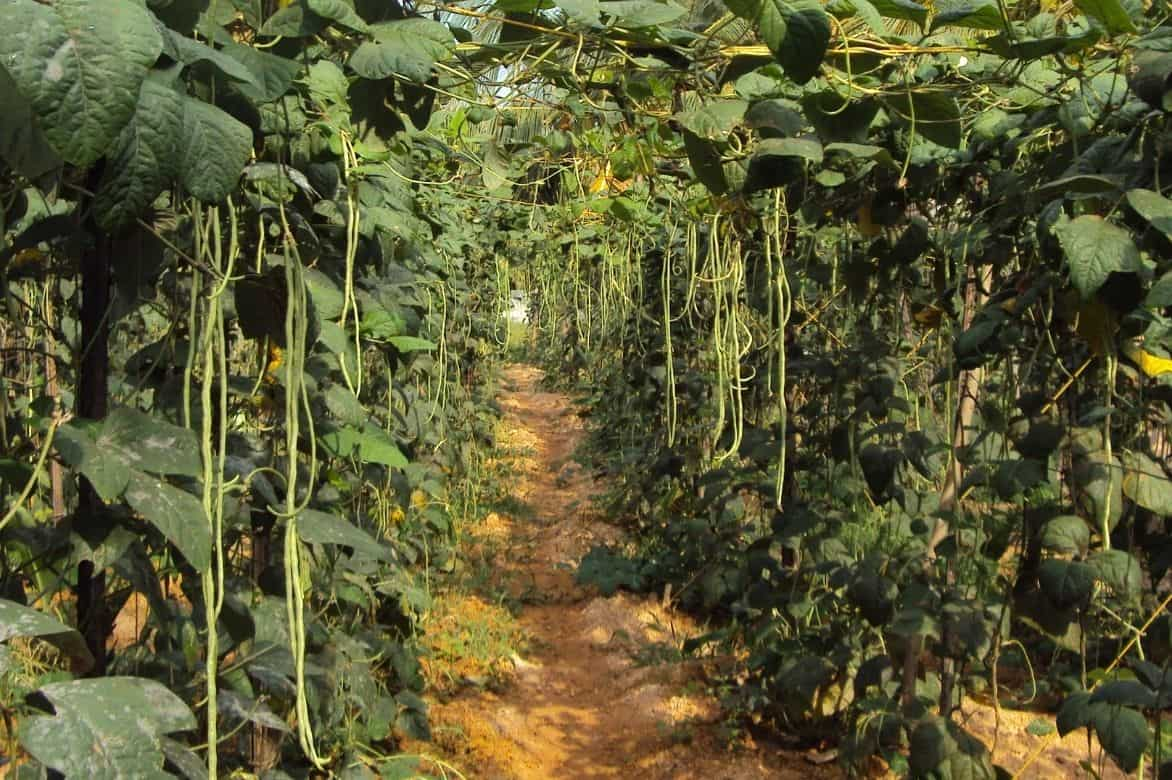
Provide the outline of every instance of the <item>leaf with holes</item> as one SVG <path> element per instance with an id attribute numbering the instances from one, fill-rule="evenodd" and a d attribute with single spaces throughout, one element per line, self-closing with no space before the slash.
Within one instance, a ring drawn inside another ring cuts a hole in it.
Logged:
<path id="1" fill-rule="evenodd" d="M 51 5 L 33 0 L 8 0 L 4 6 L 5 35 L 0 36 L 0 59 L 22 95 L 29 101 L 44 136 L 65 161 L 82 167 L 99 160 L 134 113 L 143 80 L 162 50 L 162 39 L 149 12 L 141 0 L 59 0 Z"/>

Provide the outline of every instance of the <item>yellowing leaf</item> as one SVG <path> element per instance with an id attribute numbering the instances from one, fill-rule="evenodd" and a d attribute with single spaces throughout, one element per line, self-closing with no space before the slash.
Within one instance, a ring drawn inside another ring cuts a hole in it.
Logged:
<path id="1" fill-rule="evenodd" d="M 1076 332 L 1088 345 L 1095 355 L 1102 355 L 1109 352 L 1118 326 L 1117 318 L 1111 309 L 1098 300 L 1091 300 L 1080 305 L 1078 309 L 1078 317 L 1076 327 Z"/>
<path id="2" fill-rule="evenodd" d="M 872 238 L 878 236 L 881 232 L 881 227 L 872 221 L 872 210 L 870 198 L 859 209 L 858 214 L 857 225 L 860 232 L 864 237 Z"/>
<path id="3" fill-rule="evenodd" d="M 1166 373 L 1172 373 L 1172 359 L 1158 356 L 1146 351 L 1140 346 L 1130 343 L 1123 346 L 1123 351 L 1126 357 L 1138 366 L 1143 373 L 1149 377 L 1157 377 Z"/>

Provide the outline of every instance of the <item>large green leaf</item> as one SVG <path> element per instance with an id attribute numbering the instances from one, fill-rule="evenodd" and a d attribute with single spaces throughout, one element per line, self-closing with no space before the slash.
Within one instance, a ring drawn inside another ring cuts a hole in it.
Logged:
<path id="1" fill-rule="evenodd" d="M 918 134 L 939 145 L 951 148 L 960 148 L 962 138 L 959 105 L 953 95 L 939 91 L 927 92 L 893 93 L 886 96 L 883 101 L 888 110 L 910 125 Z"/>
<path id="2" fill-rule="evenodd" d="M 373 425 L 367 425 L 363 430 L 358 442 L 359 456 L 363 462 L 375 463 L 396 468 L 405 468 L 410 463 L 387 432 Z"/>
<path id="3" fill-rule="evenodd" d="M 998 31 L 1004 29 L 1005 23 L 995 0 L 953 0 L 953 2 L 937 3 L 935 7 L 936 13 L 932 20 L 932 31 L 945 26 Z"/>
<path id="4" fill-rule="evenodd" d="M 1086 522 L 1080 517 L 1073 515 L 1062 515 L 1050 519 L 1043 528 L 1040 537 L 1042 548 L 1056 552 L 1070 554 L 1084 554 L 1090 543 L 1090 530 Z"/>
<path id="5" fill-rule="evenodd" d="M 247 84 L 253 88 L 259 88 L 260 85 L 255 75 L 237 59 L 207 45 L 163 27 L 164 54 L 179 63 L 190 66 L 199 63 L 208 63 L 230 79 Z"/>
<path id="6" fill-rule="evenodd" d="M 1172 484 L 1161 465 L 1145 454 L 1136 452 L 1125 452 L 1120 457 L 1124 470 L 1122 488 L 1124 494 L 1138 505 L 1159 515 L 1172 515 Z"/>
<path id="7" fill-rule="evenodd" d="M 87 478 L 100 497 L 105 501 L 110 502 L 117 500 L 122 494 L 128 484 L 130 476 L 130 468 L 123 459 L 109 457 L 102 453 L 87 430 L 70 422 L 59 427 L 54 440 L 54 445 L 62 461 L 67 465 L 77 470 Z"/>
<path id="8" fill-rule="evenodd" d="M 229 43 L 222 49 L 223 53 L 241 63 L 253 76 L 253 80 L 236 83 L 235 88 L 255 103 L 266 103 L 277 99 L 287 92 L 302 66 L 298 62 L 259 50 L 251 46 L 235 43 Z"/>
<path id="9" fill-rule="evenodd" d="M 1088 559 L 1088 563 L 1095 567 L 1101 580 L 1120 598 L 1131 598 L 1139 595 L 1143 585 L 1143 570 L 1138 560 L 1128 552 L 1116 549 L 1098 551 Z"/>
<path id="10" fill-rule="evenodd" d="M 297 527 L 300 538 L 306 542 L 346 546 L 354 549 L 355 554 L 378 559 L 389 560 L 393 557 L 390 548 L 378 541 L 369 534 L 336 515 L 315 510 L 305 509 L 297 516 Z"/>
<path id="11" fill-rule="evenodd" d="M 978 740 L 957 724 L 940 717 L 927 717 L 920 721 L 911 732 L 908 761 L 915 777 L 962 778 L 969 780 L 993 780 L 997 775 L 987 748 Z"/>
<path id="12" fill-rule="evenodd" d="M 1155 228 L 1172 238 L 1172 200 L 1151 190 L 1143 189 L 1132 189 L 1127 192 L 1127 199 L 1132 208 Z"/>
<path id="13" fill-rule="evenodd" d="M 79 632 L 65 625 L 52 616 L 42 612 L 8 600 L 0 599 L 0 644 L 14 637 L 34 637 L 50 643 L 59 648 L 70 657 L 79 660 L 86 671 L 93 666 L 94 660 Z"/>
<path id="14" fill-rule="evenodd" d="M 183 138 L 181 142 L 179 161 L 179 177 L 182 185 L 192 196 L 209 203 L 222 202 L 235 188 L 252 151 L 252 132 L 248 127 L 215 106 L 188 97 L 183 104 Z"/>
<path id="15" fill-rule="evenodd" d="M 911 21 L 917 24 L 922 28 L 925 24 L 928 12 L 925 6 L 910 0 L 871 0 L 872 4 L 882 16 L 890 18 Z"/>
<path id="16" fill-rule="evenodd" d="M 816 75 L 824 57 L 830 38 L 830 20 L 821 3 L 815 0 L 724 0 L 732 12 L 753 24 L 760 36 L 791 79 L 798 83 L 804 83 Z"/>
<path id="17" fill-rule="evenodd" d="M 352 0 L 307 0 L 307 6 L 309 10 L 321 17 L 335 22 L 342 26 L 361 32 L 369 31 L 369 26 L 355 10 Z"/>
<path id="18" fill-rule="evenodd" d="M 1083 215 L 1072 220 L 1062 219 L 1053 229 L 1065 255 L 1072 283 L 1084 300 L 1089 300 L 1113 272 L 1137 272 L 1143 269 L 1138 249 L 1128 232 L 1096 215 Z"/>
<path id="19" fill-rule="evenodd" d="M 96 446 L 102 456 L 116 459 L 130 468 L 158 474 L 168 474 L 194 477 L 200 475 L 201 467 L 198 440 L 190 429 L 176 426 L 135 409 L 120 407 L 110 412 L 103 421 L 101 430 L 96 439 Z"/>
<path id="20" fill-rule="evenodd" d="M 729 191 L 729 184 L 724 169 L 719 151 L 714 142 L 700 137 L 685 129 L 682 134 L 684 139 L 684 146 L 690 163 L 696 176 L 710 192 L 716 195 L 722 195 Z"/>
<path id="21" fill-rule="evenodd" d="M 737 124 L 744 118 L 748 105 L 746 101 L 735 99 L 715 101 L 695 110 L 676 114 L 673 118 L 685 129 L 701 139 L 723 141 Z"/>
<path id="22" fill-rule="evenodd" d="M 1105 705 L 1095 710 L 1094 727 L 1100 743 L 1124 772 L 1131 772 L 1136 769 L 1149 745 L 1150 737 L 1147 721 L 1141 713 L 1126 707 Z"/>
<path id="23" fill-rule="evenodd" d="M 110 677 L 54 683 L 43 687 L 39 691 L 53 706 L 56 715 L 29 717 L 20 728 L 20 743 L 37 760 L 69 777 L 85 777 L 94 780 L 111 780 L 134 777 L 146 778 L 164 777 L 160 737 L 165 734 L 196 729 L 196 719 L 186 704 L 161 684 L 152 680 L 130 677 Z"/>
<path id="24" fill-rule="evenodd" d="M 203 571 L 210 565 L 212 544 L 207 516 L 201 503 L 195 496 L 158 479 L 139 472 L 132 472 L 125 493 L 127 503 L 160 531 L 184 556 L 197 571 Z"/>
<path id="25" fill-rule="evenodd" d="M 0 114 L 0 158 L 7 162 L 11 168 L 27 178 L 34 179 L 60 166 L 62 162 L 41 130 L 30 103 L 20 91 L 6 70 L 0 66 L 0 104 L 5 108 Z"/>
<path id="26" fill-rule="evenodd" d="M 687 14 L 687 9 L 669 0 L 604 0 L 598 4 L 602 12 L 614 18 L 620 26 L 631 28 L 648 28 L 671 23 Z"/>
<path id="27" fill-rule="evenodd" d="M 350 68 L 364 78 L 379 80 L 395 76 L 400 76 L 416 83 L 424 83 L 429 79 L 435 62 L 447 56 L 454 46 L 452 35 L 445 26 L 432 20 L 420 18 L 410 18 L 372 25 L 371 30 L 375 40 L 365 42 L 356 49 L 348 61 Z"/>
<path id="28" fill-rule="evenodd" d="M 1089 602 L 1098 572 L 1096 568 L 1088 563 L 1055 559 L 1042 561 L 1039 567 L 1038 576 L 1042 590 L 1054 605 L 1060 608 L 1083 607 Z"/>
<path id="29" fill-rule="evenodd" d="M 599 0 L 556 0 L 556 5 L 565 12 L 568 19 L 587 28 L 594 28 L 600 26 L 600 16 L 601 8 Z"/>
<path id="30" fill-rule="evenodd" d="M 1126 10 L 1118 0 L 1075 0 L 1074 4 L 1085 14 L 1098 22 L 1111 34 L 1126 33 L 1135 33 L 1136 29 Z"/>
<path id="31" fill-rule="evenodd" d="M 142 0 L 59 0 L 51 5 L 33 0 L 7 0 L 4 5 L 4 34 L 0 36 L 0 61 L 31 105 L 43 133 L 63 160 L 84 167 L 102 156 L 134 112 L 140 86 L 162 50 L 162 39 Z"/>
<path id="32" fill-rule="evenodd" d="M 270 36 L 297 37 L 303 37 L 315 35 L 323 30 L 327 26 L 328 21 L 307 8 L 304 0 L 292 0 L 292 2 L 277 11 L 263 23 L 259 31 L 261 35 Z"/>
<path id="33" fill-rule="evenodd" d="M 109 155 L 94 202 L 94 211 L 99 224 L 106 230 L 114 230 L 131 223 L 147 209 L 172 180 L 177 170 L 177 155 L 182 129 L 183 96 L 169 85 L 150 77 L 142 85 L 137 109 L 133 117 L 118 136 Z"/>

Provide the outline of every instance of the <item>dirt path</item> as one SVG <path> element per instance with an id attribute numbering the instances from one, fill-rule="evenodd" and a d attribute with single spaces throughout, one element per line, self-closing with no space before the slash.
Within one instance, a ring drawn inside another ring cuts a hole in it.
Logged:
<path id="1" fill-rule="evenodd" d="M 518 618 L 531 647 L 525 658 L 515 657 L 512 678 L 500 691 L 467 690 L 432 706 L 432 722 L 438 741 L 470 777 L 527 780 L 589 778 L 826 778 L 839 776 L 832 768 L 815 766 L 801 754 L 763 748 L 743 739 L 735 749 L 716 735 L 722 713 L 706 692 L 699 663 L 680 660 L 679 645 L 698 628 L 685 618 L 663 609 L 655 599 L 621 594 L 606 599 L 576 584 L 572 568 L 593 545 L 616 540 L 619 531 L 593 516 L 589 500 L 600 488 L 570 460 L 584 431 L 565 396 L 539 390 L 540 372 L 529 366 L 511 366 L 505 371 L 503 446 L 531 453 L 519 459 L 516 497 L 532 511 L 528 518 L 493 515 L 479 533 L 498 543 L 503 553 L 495 560 L 497 580 L 525 605 Z"/>
<path id="2" fill-rule="evenodd" d="M 663 608 L 655 598 L 620 593 L 607 599 L 575 583 L 575 565 L 593 546 L 618 541 L 622 533 L 596 516 L 590 501 L 602 488 L 571 459 L 585 431 L 566 396 L 540 390 L 541 371 L 527 365 L 508 366 L 500 402 L 505 415 L 497 440 L 502 450 L 517 452 L 511 516 L 495 511 L 470 531 L 465 554 L 481 561 L 492 591 L 522 605 L 517 622 L 529 650 L 512 657 L 503 685 L 466 685 L 432 703 L 431 718 L 437 745 L 466 777 L 481 780 L 574 780 L 581 778 L 744 780 L 751 778 L 827 780 L 844 776 L 837 767 L 819 762 L 824 756 L 753 743 L 748 737 L 720 737 L 723 715 L 709 692 L 703 663 L 681 658 L 682 641 L 701 632 L 687 617 Z M 991 707 L 967 701 L 959 720 L 996 753 L 993 760 L 1015 772 L 1035 750 L 1041 754 L 1022 775 L 1026 778 L 1067 778 L 1085 776 L 1077 764 L 1087 756 L 1085 734 L 1072 733 L 1063 741 L 1031 736 L 1029 725 L 1039 719 L 1053 723 L 1052 716 L 1004 709 L 999 724 Z M 467 625 L 488 610 L 509 618 L 506 611 L 473 595 L 473 611 L 448 615 L 452 624 Z M 1125 775 L 1095 760 L 1106 779 Z"/>

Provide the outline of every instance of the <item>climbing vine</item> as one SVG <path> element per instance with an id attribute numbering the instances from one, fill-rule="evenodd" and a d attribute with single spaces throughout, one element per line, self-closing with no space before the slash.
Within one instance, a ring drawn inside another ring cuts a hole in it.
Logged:
<path id="1" fill-rule="evenodd" d="M 687 652 L 731 649 L 744 665 L 723 682 L 734 714 L 814 741 L 833 735 L 849 768 L 878 755 L 901 773 L 993 775 L 990 755 L 952 716 L 967 696 L 1052 707 L 1060 733 L 1087 728 L 1121 768 L 1166 767 L 1169 629 L 1168 323 L 1172 207 L 1167 194 L 1172 58 L 1167 9 L 1156 3 L 1085 0 L 1055 4 L 985 2 L 573 0 L 403 4 L 358 0 L 9 0 L 0 56 L 0 274 L 0 439 L 0 700 L 6 761 L 69 774 L 218 776 L 279 766 L 377 772 L 406 742 L 429 734 L 415 632 L 477 493 L 492 427 L 492 366 L 511 346 L 505 315 L 515 288 L 529 292 L 543 359 L 583 392 L 594 464 L 612 478 L 605 506 L 636 533 L 622 570 L 720 627 Z M 997 670 L 1028 670 L 1034 696 L 1002 683 Z M 126 707 L 144 714 L 131 726 L 112 715 Z"/>

